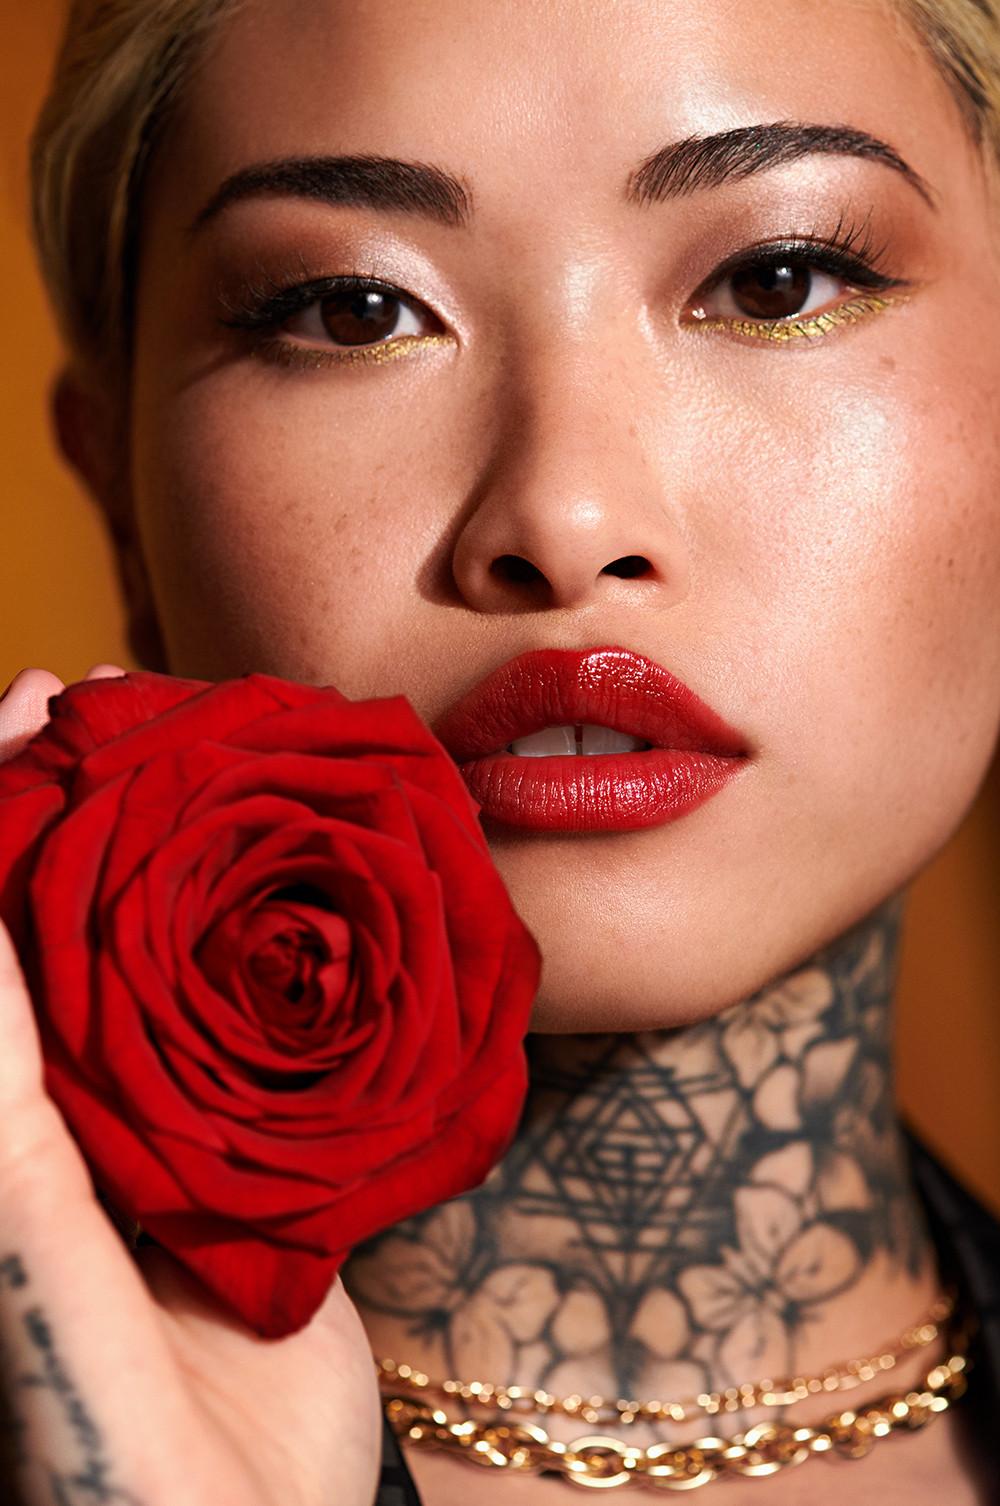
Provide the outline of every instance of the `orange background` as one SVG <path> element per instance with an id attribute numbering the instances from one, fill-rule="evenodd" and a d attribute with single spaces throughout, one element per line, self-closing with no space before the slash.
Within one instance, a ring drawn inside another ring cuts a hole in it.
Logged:
<path id="1" fill-rule="evenodd" d="M 2 0 L 5 76 L 0 83 L 0 263 L 4 270 L 4 359 L 0 369 L 0 495 L 4 543 L 0 555 L 0 689 L 25 665 L 47 666 L 67 681 L 80 677 L 92 663 L 105 659 L 129 665 L 107 543 L 97 515 L 55 454 L 46 411 L 47 389 L 60 352 L 31 257 L 27 234 L 26 139 L 47 78 L 63 8 L 59 0 Z M 898 1028 L 899 1094 L 904 1111 L 928 1141 L 980 1195 L 1000 1209 L 1000 933 L 995 916 L 1000 866 L 1000 770 L 996 766 L 971 816 L 945 852 L 914 885 L 904 950 Z"/>

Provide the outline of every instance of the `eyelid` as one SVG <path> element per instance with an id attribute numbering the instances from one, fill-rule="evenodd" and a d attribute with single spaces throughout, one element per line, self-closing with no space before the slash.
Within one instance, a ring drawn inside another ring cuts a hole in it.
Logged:
<path id="1" fill-rule="evenodd" d="M 308 344 L 280 332 L 294 317 L 309 312 L 325 299 L 340 294 L 374 291 L 384 293 L 408 309 L 425 311 L 441 325 L 440 317 L 422 300 L 376 274 L 355 269 L 348 273 L 286 281 L 265 274 L 241 287 L 235 295 L 220 295 L 220 300 L 228 315 L 219 321 L 226 327 L 242 331 L 252 339 L 251 354 L 287 366 L 317 367 L 346 362 L 383 362 L 413 353 L 416 347 L 454 345 L 454 337 L 445 333 L 391 336 L 357 346 Z"/>
<path id="2" fill-rule="evenodd" d="M 701 283 L 689 301 L 681 322 L 688 327 L 778 341 L 823 338 L 842 324 L 855 323 L 905 300 L 912 283 L 879 270 L 885 247 L 873 252 L 867 222 L 861 230 L 852 229 L 840 240 L 841 221 L 832 237 L 809 235 L 783 238 L 747 247 L 730 256 Z M 845 281 L 852 290 L 840 302 L 820 310 L 772 319 L 707 314 L 695 305 L 705 300 L 731 275 L 742 268 L 780 260 L 795 261 Z M 863 233 L 864 237 L 861 255 L 849 249 Z"/>
<path id="3" fill-rule="evenodd" d="M 879 283 L 897 280 L 878 270 L 882 254 L 865 256 L 855 253 L 848 244 L 823 236 L 797 235 L 771 239 L 746 246 L 726 257 L 699 286 L 698 293 L 744 266 L 783 257 L 796 259 L 820 266 L 825 270 L 853 270 L 861 278 Z"/>

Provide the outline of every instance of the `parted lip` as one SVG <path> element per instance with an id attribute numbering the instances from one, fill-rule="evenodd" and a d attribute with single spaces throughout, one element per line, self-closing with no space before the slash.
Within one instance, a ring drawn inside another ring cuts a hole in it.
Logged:
<path id="1" fill-rule="evenodd" d="M 648 657 L 615 644 L 583 649 L 540 649 L 528 651 L 502 664 L 473 686 L 434 723 L 432 730 L 457 763 L 504 751 L 511 742 L 554 725 L 587 723 L 605 726 L 665 749 L 703 752 L 731 758 L 748 756 L 748 742 L 674 675 Z"/>

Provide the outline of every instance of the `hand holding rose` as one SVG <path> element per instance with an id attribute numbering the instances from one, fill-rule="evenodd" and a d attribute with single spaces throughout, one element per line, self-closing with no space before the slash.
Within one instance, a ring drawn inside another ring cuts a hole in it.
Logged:
<path id="1" fill-rule="evenodd" d="M 53 704 L 57 717 L 43 737 L 0 771 L 0 904 L 29 975 L 38 1028 L 9 950 L 3 979 L 0 1160 L 2 1313 L 6 1343 L 22 1370 L 39 1366 L 29 1315 L 41 1310 L 67 1373 L 120 1448 L 102 1462 L 148 1501 L 171 1498 L 179 1459 L 192 1474 L 185 1502 L 268 1502 L 278 1463 L 301 1459 L 304 1500 L 372 1499 L 381 1427 L 369 1347 L 335 1272 L 354 1241 L 481 1181 L 513 1132 L 523 1087 L 522 1041 L 537 979 L 537 949 L 510 909 L 457 772 L 403 700 L 360 703 L 257 675 L 218 687 L 136 674 L 102 686 L 81 683 Z M 94 1198 L 79 1144 L 102 1188 L 164 1246 L 136 1252 L 155 1302 Z M 81 1436 L 65 1429 L 65 1464 L 83 1468 Z M 209 1296 L 205 1286 L 261 1333 L 295 1334 L 264 1342 Z M 17 717 L 0 706 L 0 741 Z"/>

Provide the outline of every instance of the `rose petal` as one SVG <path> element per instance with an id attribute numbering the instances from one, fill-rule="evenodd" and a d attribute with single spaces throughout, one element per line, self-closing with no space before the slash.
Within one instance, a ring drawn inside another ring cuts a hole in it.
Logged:
<path id="1" fill-rule="evenodd" d="M 327 703 L 332 714 L 344 699 L 333 688 L 318 692 L 256 674 L 215 684 L 138 672 L 108 681 L 83 682 L 53 699 L 53 734 L 65 741 L 68 733 L 72 739 L 74 756 L 80 757 L 80 747 L 89 737 L 95 745 L 83 758 L 83 774 L 89 789 L 176 750 L 186 755 L 203 743 L 223 744 L 249 724 L 284 709 L 283 703 L 290 694 L 316 707 L 317 715 Z M 62 732 L 67 717 L 73 721 L 73 729 Z"/>
<path id="2" fill-rule="evenodd" d="M 62 783 L 72 777 L 84 756 L 135 726 L 182 702 L 205 686 L 206 682 L 184 680 L 177 677 L 134 673 L 108 680 L 75 682 L 48 701 L 49 721 L 16 757 L 0 767 L 0 794 L 36 782 L 36 776 Z"/>
<path id="3" fill-rule="evenodd" d="M 48 1082 L 102 1189 L 262 1333 L 300 1326 L 320 1302 L 351 1244 L 437 1203 L 455 1199 L 486 1176 L 513 1136 L 527 1081 L 523 1037 L 541 966 L 537 946 L 515 916 L 458 769 L 404 698 L 353 704 L 339 694 L 256 675 L 217 686 L 146 675 L 74 688 L 54 700 L 51 728 L 11 779 L 21 799 L 49 787 L 45 816 L 63 813 L 56 829 L 24 824 L 19 876 L 34 868 L 30 897 L 47 950 L 39 1010 Z M 268 906 L 270 921 L 297 925 L 322 959 L 286 1022 L 280 987 L 269 989 L 248 924 Z M 338 939 L 349 929 L 351 967 L 333 979 Z M 198 945 L 214 934 L 218 952 L 205 943 L 210 976 L 194 962 Z M 57 832 L 49 877 L 35 864 Z M 44 1013 L 53 1006 L 67 1043 Z"/>
<path id="4" fill-rule="evenodd" d="M 57 785 L 43 784 L 6 799 L 0 799 L 0 914 L 24 963 L 28 961 L 26 891 L 33 865 L 38 855 L 40 838 L 58 819 L 64 809 L 64 794 Z M 0 774 L 6 767 L 0 763 Z"/>

